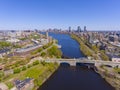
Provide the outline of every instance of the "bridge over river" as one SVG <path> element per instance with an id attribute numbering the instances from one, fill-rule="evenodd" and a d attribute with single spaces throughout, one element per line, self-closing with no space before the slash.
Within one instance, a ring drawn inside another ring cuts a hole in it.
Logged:
<path id="1" fill-rule="evenodd" d="M 94 64 L 96 66 L 105 65 L 113 67 L 117 67 L 115 66 L 120 67 L 120 62 L 104 61 L 105 60 L 89 60 L 86 58 L 81 58 L 79 59 L 48 59 L 44 61 L 48 63 L 50 62 L 54 63 L 55 62 L 59 64 L 63 63 L 67 63 L 71 65 L 72 66 L 76 66 L 77 63 L 92 64 Z"/>

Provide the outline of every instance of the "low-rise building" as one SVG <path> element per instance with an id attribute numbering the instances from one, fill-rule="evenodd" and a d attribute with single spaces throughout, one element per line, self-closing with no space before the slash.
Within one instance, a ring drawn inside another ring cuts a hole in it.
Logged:
<path id="1" fill-rule="evenodd" d="M 48 39 L 41 39 L 40 41 L 42 45 L 44 45 L 48 43 Z"/>
<path id="2" fill-rule="evenodd" d="M 112 61 L 115 62 L 120 62 L 120 57 L 112 57 Z"/>
<path id="3" fill-rule="evenodd" d="M 8 49 L 2 49 L 4 50 L 0 50 L 0 58 L 1 58 L 5 55 L 10 53 L 10 50 Z"/>
<path id="4" fill-rule="evenodd" d="M 4 83 L 0 83 L 0 90 L 10 90 L 8 88 Z"/>
<path id="5" fill-rule="evenodd" d="M 20 80 L 15 80 L 15 82 L 14 82 L 17 89 L 18 90 L 32 90 L 34 86 L 34 84 L 33 79 L 29 78 L 26 78 L 26 79 L 22 81 Z"/>
<path id="6" fill-rule="evenodd" d="M 14 43 L 21 41 L 20 40 L 15 38 L 12 38 L 5 41 L 9 42 Z"/>
<path id="7" fill-rule="evenodd" d="M 7 76 L 14 73 L 14 72 L 11 68 L 10 70 L 6 70 L 4 71 L 4 75 Z"/>

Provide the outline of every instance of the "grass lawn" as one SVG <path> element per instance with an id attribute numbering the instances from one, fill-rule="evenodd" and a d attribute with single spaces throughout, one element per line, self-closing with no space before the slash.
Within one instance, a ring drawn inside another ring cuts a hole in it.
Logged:
<path id="1" fill-rule="evenodd" d="M 58 65 L 56 65 L 52 63 L 48 64 L 44 64 L 46 65 L 39 64 L 26 69 L 25 71 L 21 71 L 21 72 L 17 74 L 13 74 L 5 78 L 4 82 L 8 85 L 9 88 L 11 88 L 15 85 L 13 85 L 13 80 L 16 79 L 22 80 L 26 78 L 26 77 L 33 78 L 35 82 L 36 86 L 41 85 L 44 79 L 53 72 L 54 72 Z"/>

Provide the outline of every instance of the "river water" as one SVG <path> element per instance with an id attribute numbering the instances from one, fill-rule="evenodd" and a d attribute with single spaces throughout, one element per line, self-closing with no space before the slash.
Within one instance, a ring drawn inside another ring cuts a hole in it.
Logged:
<path id="1" fill-rule="evenodd" d="M 84 66 L 79 64 L 75 67 L 72 67 L 67 64 L 61 64 L 57 71 L 54 73 L 53 74 L 42 86 L 39 86 L 41 87 L 37 90 L 115 90 L 112 86 L 107 83 L 99 74 L 95 73 L 92 69 L 88 69 L 88 68 Z M 79 58 L 84 57 L 84 56 L 80 50 L 79 48 L 79 44 L 68 35 L 64 34 L 59 34 L 49 33 L 49 35 L 58 40 L 58 44 L 62 45 L 62 48 L 61 49 L 64 55 L 72 58 Z"/>
<path id="2" fill-rule="evenodd" d="M 49 33 L 49 35 L 58 40 L 58 44 L 62 46 L 61 51 L 62 51 L 64 56 L 72 58 L 80 58 L 84 56 L 80 50 L 79 45 L 79 43 L 71 38 L 70 35 L 64 34 L 59 34 Z"/>

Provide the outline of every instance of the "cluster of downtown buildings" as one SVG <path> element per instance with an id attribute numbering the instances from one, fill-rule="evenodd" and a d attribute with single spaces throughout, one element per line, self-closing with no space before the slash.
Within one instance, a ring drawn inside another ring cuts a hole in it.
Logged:
<path id="1" fill-rule="evenodd" d="M 47 31 L 51 32 L 62 33 L 68 33 L 66 34 L 70 33 L 69 34 L 73 33 L 80 37 L 84 37 L 86 41 L 90 43 L 89 44 L 98 46 L 99 48 L 100 46 L 100 50 L 104 50 L 106 55 L 112 60 L 118 62 L 120 62 L 120 31 L 107 31 L 109 30 L 105 31 L 100 31 L 102 30 L 96 31 L 90 31 L 90 30 L 88 31 L 86 26 L 85 25 L 82 29 L 79 25 L 76 29 L 72 29 L 72 27 L 68 27 L 68 28 L 67 30 L 57 29 L 48 29 Z"/>
<path id="2" fill-rule="evenodd" d="M 74 31 L 71 31 L 70 26 L 68 32 L 71 33 L 73 33 L 80 37 L 84 37 L 87 42 L 92 45 L 96 45 L 96 46 L 100 47 L 100 50 L 104 50 L 106 55 L 110 58 L 110 60 L 117 62 L 120 62 L 120 31 L 87 31 L 86 27 L 85 25 L 83 30 L 81 30 L 81 29 L 78 25 L 78 29 Z"/>

